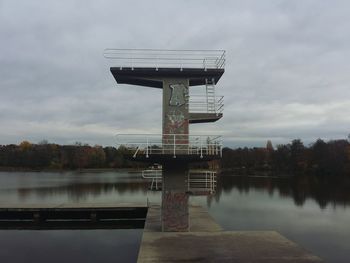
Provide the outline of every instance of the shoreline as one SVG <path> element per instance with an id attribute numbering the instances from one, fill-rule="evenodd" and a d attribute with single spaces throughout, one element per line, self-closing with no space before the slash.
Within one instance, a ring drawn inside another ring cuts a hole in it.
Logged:
<path id="1" fill-rule="evenodd" d="M 125 171 L 132 172 L 138 172 L 143 169 L 133 168 L 94 168 L 74 169 L 67 169 L 47 168 L 33 169 L 33 168 L 13 167 L 0 167 L 0 172 L 56 172 L 60 173 L 67 172 L 82 172 L 80 173 L 89 172 L 97 172 L 95 173 L 102 172 Z"/>

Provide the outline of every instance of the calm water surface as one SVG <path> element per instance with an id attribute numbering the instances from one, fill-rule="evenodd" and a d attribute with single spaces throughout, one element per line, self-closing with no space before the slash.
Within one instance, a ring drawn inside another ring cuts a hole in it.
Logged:
<path id="1" fill-rule="evenodd" d="M 350 190 L 346 184 L 332 185 L 303 179 L 250 177 L 249 178 L 224 175 L 219 179 L 217 194 L 211 197 L 193 197 L 191 201 L 208 207 L 210 214 L 227 230 L 276 230 L 288 238 L 329 262 L 350 262 Z M 0 202 L 7 204 L 30 203 L 41 204 L 71 202 L 77 203 L 96 202 L 131 202 L 146 203 L 147 199 L 152 202 L 160 202 L 160 192 L 147 192 L 147 183 L 140 178 L 140 174 L 124 172 L 82 173 L 74 172 L 56 173 L 0 172 Z M 142 235 L 142 229 L 121 230 L 58 230 L 54 231 L 0 230 L 0 256 L 1 262 L 133 262 L 135 263 Z"/>

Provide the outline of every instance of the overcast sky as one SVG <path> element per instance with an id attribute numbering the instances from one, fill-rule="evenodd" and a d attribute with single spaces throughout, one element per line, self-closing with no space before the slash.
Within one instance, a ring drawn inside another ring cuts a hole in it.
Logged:
<path id="1" fill-rule="evenodd" d="M 109 71 L 112 62 L 103 58 L 103 49 L 110 48 L 224 49 L 227 53 L 226 71 L 218 85 L 218 92 L 225 96 L 224 118 L 213 124 L 199 124 L 191 126 L 191 133 L 220 134 L 225 135 L 227 146 L 264 146 L 269 139 L 275 144 L 287 142 L 295 138 L 301 138 L 306 144 L 318 138 L 329 139 L 346 138 L 350 131 L 350 1 L 293 0 L 277 1 L 269 0 L 243 1 L 164 1 L 86 1 L 62 0 L 58 1 L 12 0 L 0 0 L 0 144 L 18 143 L 26 139 L 34 143 L 44 139 L 50 142 L 66 144 L 78 141 L 91 144 L 114 145 L 116 133 L 161 133 L 161 90 L 127 85 L 117 85 Z"/>

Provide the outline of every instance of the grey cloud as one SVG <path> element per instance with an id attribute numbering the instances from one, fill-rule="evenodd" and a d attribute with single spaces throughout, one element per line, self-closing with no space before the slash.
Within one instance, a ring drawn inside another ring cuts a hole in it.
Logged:
<path id="1" fill-rule="evenodd" d="M 1 0 L 0 8 L 0 144 L 17 142 L 26 139 L 37 141 L 44 139 L 60 143 L 79 141 L 101 144 L 114 144 L 114 134 L 133 132 L 148 133 L 161 131 L 161 90 L 116 84 L 109 71 L 112 62 L 105 60 L 102 55 L 103 49 L 108 47 L 131 48 L 214 49 L 227 49 L 226 72 L 218 85 L 219 92 L 225 95 L 225 105 L 224 118 L 215 124 L 195 125 L 190 128 L 192 133 L 224 133 L 228 145 L 265 145 L 267 138 L 278 144 L 297 137 L 310 142 L 315 138 L 345 138 L 349 132 L 350 80 L 350 41 L 348 17 L 350 5 L 347 1 L 276 1 L 159 1 L 20 1 Z"/>

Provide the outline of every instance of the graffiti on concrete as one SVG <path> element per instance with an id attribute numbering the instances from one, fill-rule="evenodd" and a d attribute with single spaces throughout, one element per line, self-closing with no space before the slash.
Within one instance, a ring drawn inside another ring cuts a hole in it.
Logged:
<path id="1" fill-rule="evenodd" d="M 163 150 L 167 153 L 172 154 L 179 153 L 179 154 L 188 150 L 186 144 L 188 144 L 189 121 L 188 116 L 187 93 L 188 89 L 186 85 L 182 83 L 171 83 L 167 88 L 166 97 L 168 101 L 169 105 L 166 105 L 164 113 L 163 126 L 163 136 L 162 140 L 163 144 Z"/>
<path id="2" fill-rule="evenodd" d="M 186 88 L 184 84 L 171 84 L 170 83 L 171 95 L 169 103 L 170 106 L 179 106 L 177 107 L 184 105 L 186 102 Z"/>
<path id="3" fill-rule="evenodd" d="M 189 231 L 189 223 L 188 200 L 188 194 L 181 192 L 166 191 L 162 194 L 164 194 L 162 204 L 162 222 L 164 231 Z"/>
<path id="4" fill-rule="evenodd" d="M 180 133 L 180 134 L 184 132 L 181 132 L 181 128 L 186 124 L 186 121 L 184 115 L 181 111 L 177 110 L 171 110 L 173 111 L 169 111 L 169 112 L 167 115 L 168 121 L 169 119 L 168 126 L 169 132 L 167 133 L 171 134 Z"/>

